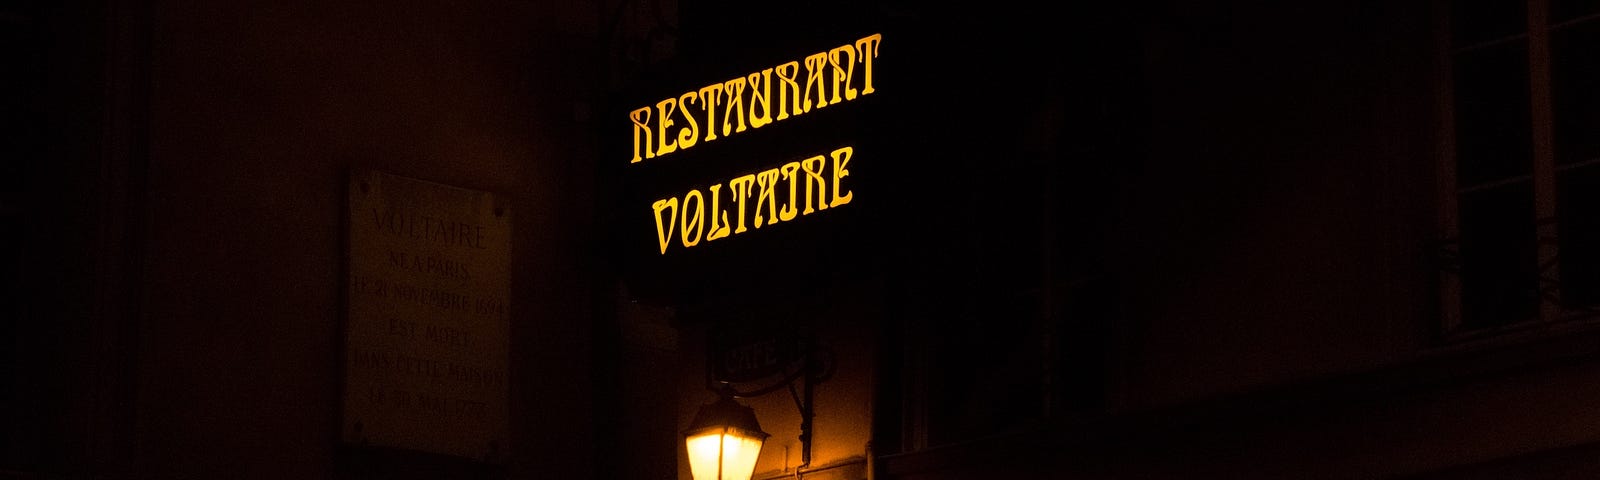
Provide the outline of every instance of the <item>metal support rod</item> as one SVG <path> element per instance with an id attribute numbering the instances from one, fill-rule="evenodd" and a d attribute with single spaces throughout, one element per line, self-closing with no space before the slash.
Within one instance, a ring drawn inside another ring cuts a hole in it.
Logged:
<path id="1" fill-rule="evenodd" d="M 804 402 L 800 409 L 802 418 L 800 438 L 802 446 L 801 468 L 809 467 L 811 460 L 811 456 L 813 416 L 813 392 L 817 377 L 814 371 L 815 367 L 812 355 L 806 354 L 806 366 L 807 372 L 804 377 Z"/>
<path id="2" fill-rule="evenodd" d="M 818 379 L 818 375 L 814 372 L 816 363 L 812 354 L 806 353 L 802 369 L 802 393 L 796 391 L 792 381 L 787 384 L 790 393 L 802 418 L 799 438 L 801 442 L 801 464 L 795 468 L 797 473 L 811 464 L 811 449 L 813 414 L 814 387 Z"/>

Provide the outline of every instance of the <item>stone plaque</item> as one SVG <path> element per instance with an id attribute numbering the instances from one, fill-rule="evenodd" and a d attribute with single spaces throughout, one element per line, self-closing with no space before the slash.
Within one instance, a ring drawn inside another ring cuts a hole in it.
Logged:
<path id="1" fill-rule="evenodd" d="M 342 438 L 349 444 L 399 448 L 498 462 L 507 453 L 510 263 L 510 210 L 488 193 L 371 171 L 355 171 L 351 176 L 348 205 L 348 279 Z"/>

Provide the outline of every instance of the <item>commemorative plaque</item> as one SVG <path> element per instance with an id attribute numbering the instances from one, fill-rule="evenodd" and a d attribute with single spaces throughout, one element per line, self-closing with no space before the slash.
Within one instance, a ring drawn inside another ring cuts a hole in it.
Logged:
<path id="1" fill-rule="evenodd" d="M 347 226 L 347 298 L 342 432 L 345 443 L 428 452 L 493 462 L 501 460 L 507 450 L 510 264 L 510 210 L 489 193 L 372 171 L 355 171 L 350 177 Z"/>

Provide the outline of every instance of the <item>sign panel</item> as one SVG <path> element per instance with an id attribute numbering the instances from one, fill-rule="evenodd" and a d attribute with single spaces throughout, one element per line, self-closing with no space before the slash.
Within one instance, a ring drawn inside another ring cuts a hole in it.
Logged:
<path id="1" fill-rule="evenodd" d="M 511 212 L 487 193 L 372 171 L 357 171 L 351 176 L 348 205 L 348 276 L 343 423 L 343 440 L 352 444 L 399 448 L 491 461 L 502 459 L 507 449 Z"/>
<path id="2" fill-rule="evenodd" d="M 816 277 L 863 267 L 880 255 L 873 248 L 878 216 L 887 203 L 885 183 L 895 177 L 891 158 L 873 133 L 880 127 L 873 112 L 895 99 L 893 39 L 889 57 L 881 56 L 885 34 L 864 29 L 807 41 L 796 49 L 763 48 L 762 59 L 743 64 L 722 64 L 722 55 L 706 59 L 719 62 L 674 70 L 679 78 L 653 92 L 641 92 L 612 109 L 609 131 L 616 133 L 607 157 L 623 181 L 615 218 L 625 278 L 634 293 L 668 303 L 689 302 L 703 295 L 745 296 L 780 291 L 792 294 L 826 285 Z"/>
<path id="3" fill-rule="evenodd" d="M 724 324 L 718 326 L 709 343 L 708 360 L 712 378 L 717 381 L 735 383 L 749 382 L 782 377 L 803 368 L 805 357 L 811 350 L 815 341 L 808 333 L 804 333 L 795 328 L 758 325 L 736 325 Z"/>
<path id="4" fill-rule="evenodd" d="M 690 90 L 628 112 L 632 135 L 631 165 L 722 139 L 730 143 L 732 137 L 833 105 L 836 111 L 844 103 L 875 93 L 874 72 L 883 35 L 875 34 L 803 57 L 805 62 L 794 60 Z M 854 197 L 845 180 L 856 149 L 849 144 L 802 155 L 791 161 L 770 164 L 709 183 L 704 194 L 698 184 L 688 188 L 685 193 L 655 200 L 650 206 L 660 255 L 666 255 L 670 247 L 686 248 L 762 228 L 849 203 Z M 726 183 L 726 193 L 718 193 Z"/>

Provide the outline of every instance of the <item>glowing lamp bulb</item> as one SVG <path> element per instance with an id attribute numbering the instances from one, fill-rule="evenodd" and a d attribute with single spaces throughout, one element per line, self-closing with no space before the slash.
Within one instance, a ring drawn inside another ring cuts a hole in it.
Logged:
<path id="1" fill-rule="evenodd" d="M 691 469 L 694 480 L 748 480 L 752 477 L 762 445 L 769 434 L 762 431 L 751 408 L 739 404 L 731 397 L 725 396 L 717 401 L 702 406 L 685 432 L 685 441 Z"/>

